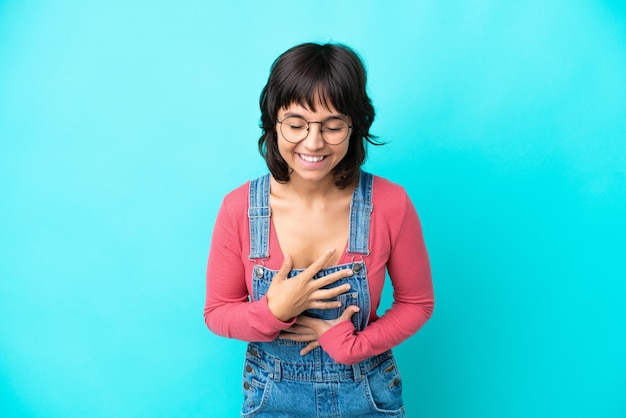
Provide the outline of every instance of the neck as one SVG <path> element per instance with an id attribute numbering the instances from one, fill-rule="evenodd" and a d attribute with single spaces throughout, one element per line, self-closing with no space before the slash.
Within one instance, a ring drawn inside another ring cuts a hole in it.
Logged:
<path id="1" fill-rule="evenodd" d="M 272 186 L 278 194 L 288 194 L 299 199 L 311 201 L 315 200 L 324 199 L 344 190 L 338 188 L 334 183 L 334 177 L 330 176 L 320 181 L 311 181 L 292 176 L 287 183 L 279 183 L 272 178 Z"/>

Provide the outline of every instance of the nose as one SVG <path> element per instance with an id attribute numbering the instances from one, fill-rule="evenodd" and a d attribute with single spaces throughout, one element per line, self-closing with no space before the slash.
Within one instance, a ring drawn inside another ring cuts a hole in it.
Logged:
<path id="1" fill-rule="evenodd" d="M 310 149 L 319 149 L 325 147 L 325 142 L 322 136 L 322 122 L 309 122 L 307 131 L 307 135 L 303 141 L 305 146 Z M 315 125 L 315 127 L 312 126 Z"/>

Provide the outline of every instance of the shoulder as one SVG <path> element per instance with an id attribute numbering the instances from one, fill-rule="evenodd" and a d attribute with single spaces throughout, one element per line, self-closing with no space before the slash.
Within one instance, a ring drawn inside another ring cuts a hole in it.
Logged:
<path id="1" fill-rule="evenodd" d="M 258 193 L 263 189 L 265 184 L 269 181 L 269 174 L 267 174 L 252 180 L 250 180 L 239 186 L 227 194 L 224 198 L 222 203 L 222 207 L 229 212 L 239 213 L 239 211 L 243 211 L 247 214 L 250 192 L 250 188 L 253 184 Z"/>
<path id="2" fill-rule="evenodd" d="M 372 194 L 373 204 L 378 207 L 388 208 L 392 210 L 397 210 L 405 207 L 406 204 L 409 199 L 404 187 L 385 178 L 375 175 L 373 177 L 373 187 Z"/>
<path id="3" fill-rule="evenodd" d="M 248 196 L 250 181 L 247 182 L 239 186 L 224 196 L 222 204 L 223 208 L 230 212 L 235 212 L 240 209 L 247 210 L 248 200 Z"/>
<path id="4" fill-rule="evenodd" d="M 401 233 L 418 234 L 421 228 L 418 214 L 409 196 L 404 187 L 386 179 L 378 176 L 374 176 L 372 203 L 373 204 L 372 221 L 375 228 L 386 228 L 389 232 L 393 243 Z"/>

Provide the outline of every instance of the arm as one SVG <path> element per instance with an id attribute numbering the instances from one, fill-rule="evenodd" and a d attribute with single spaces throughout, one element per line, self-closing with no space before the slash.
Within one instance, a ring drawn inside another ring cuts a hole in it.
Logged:
<path id="1" fill-rule="evenodd" d="M 349 270 L 338 271 L 315 281 L 314 276 L 328 262 L 335 249 L 329 249 L 306 269 L 291 279 L 287 279 L 292 266 L 290 257 L 286 256 L 280 269 L 273 278 L 267 293 L 259 301 L 249 302 L 249 295 L 245 277 L 252 273 L 245 268 L 249 262 L 242 254 L 248 245 L 242 245 L 243 241 L 248 242 L 247 229 L 248 225 L 247 212 L 234 206 L 230 211 L 227 197 L 220 209 L 214 230 L 207 268 L 206 302 L 204 312 L 206 326 L 217 334 L 246 341 L 272 341 L 280 331 L 289 328 L 295 321 L 296 316 L 305 310 L 313 308 L 322 309 L 336 308 L 337 302 L 327 301 L 347 290 L 343 285 L 328 290 L 321 288 L 353 273 Z M 244 214 L 240 219 L 236 219 L 236 214 Z"/>
<path id="2" fill-rule="evenodd" d="M 417 332 L 432 315 L 434 304 L 434 298 L 429 260 L 418 216 L 411 202 L 406 195 L 402 220 L 393 240 L 387 266 L 394 290 L 394 300 L 391 308 L 376 321 L 367 326 L 362 332 L 356 333 L 351 321 L 342 321 L 320 335 L 319 342 L 323 349 L 339 363 L 353 364 L 392 348 Z"/>
<path id="3" fill-rule="evenodd" d="M 245 341 L 272 341 L 282 329 L 288 328 L 292 322 L 286 323 L 279 320 L 269 310 L 266 296 L 255 302 L 249 302 L 246 281 L 246 267 L 242 253 L 242 236 L 240 228 L 247 227 L 246 219 L 237 221 L 236 213 L 246 213 L 244 209 L 230 208 L 227 197 L 220 208 L 213 233 L 206 274 L 206 296 L 204 312 L 205 323 L 210 330 L 216 334 Z"/>

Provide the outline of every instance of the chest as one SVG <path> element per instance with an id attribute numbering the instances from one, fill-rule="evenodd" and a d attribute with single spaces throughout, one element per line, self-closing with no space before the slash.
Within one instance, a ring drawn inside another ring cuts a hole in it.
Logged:
<path id="1" fill-rule="evenodd" d="M 294 268 L 306 268 L 329 248 L 335 248 L 336 252 L 328 265 L 336 265 L 348 243 L 350 218 L 350 207 L 349 200 L 316 207 L 305 207 L 301 205 L 278 205 L 272 207 L 272 222 L 282 253 L 290 255 L 294 263 Z"/>

